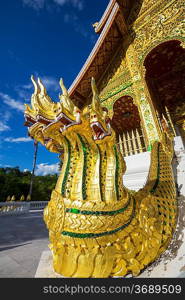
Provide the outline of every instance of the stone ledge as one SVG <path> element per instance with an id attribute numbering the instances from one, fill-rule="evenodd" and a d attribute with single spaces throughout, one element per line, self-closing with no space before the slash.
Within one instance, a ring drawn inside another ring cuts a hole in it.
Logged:
<path id="1" fill-rule="evenodd" d="M 185 246 L 183 246 L 177 257 L 173 260 L 167 260 L 164 256 L 159 259 L 152 264 L 136 278 L 185 278 Z M 37 270 L 35 276 L 35 278 L 64 278 L 64 277 L 58 274 L 53 270 L 52 261 L 52 255 L 51 253 L 48 249 L 47 251 L 43 251 Z M 166 254 L 168 257 L 168 251 L 167 249 Z M 133 276 L 129 275 L 125 277 L 131 277 Z"/>
<path id="2" fill-rule="evenodd" d="M 63 278 L 63 277 L 55 272 L 53 268 L 52 255 L 51 251 L 49 250 L 47 250 L 42 252 L 41 258 L 39 262 L 38 267 L 35 274 L 35 278 Z"/>

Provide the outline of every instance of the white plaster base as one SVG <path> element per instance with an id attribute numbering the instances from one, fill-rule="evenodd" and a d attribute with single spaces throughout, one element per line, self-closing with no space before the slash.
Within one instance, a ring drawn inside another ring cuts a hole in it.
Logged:
<path id="1" fill-rule="evenodd" d="M 174 237 L 167 250 L 163 253 L 159 259 L 158 259 L 152 264 L 146 268 L 146 270 L 141 273 L 139 277 L 144 278 L 185 278 L 185 241 L 184 237 L 185 233 L 185 229 L 184 227 L 182 228 L 178 223 L 176 233 L 175 231 Z M 183 217 L 182 221 L 185 218 Z"/>
<path id="2" fill-rule="evenodd" d="M 45 250 L 44 252 L 43 250 L 41 257 L 35 274 L 35 278 L 62 278 L 62 276 L 56 273 L 53 268 L 53 261 L 52 254 L 50 250 Z"/>
<path id="3" fill-rule="evenodd" d="M 185 246 L 183 246 L 178 255 L 174 260 L 168 261 L 164 257 L 159 259 L 150 266 L 143 272 L 137 277 L 140 278 L 185 278 Z M 53 270 L 52 261 L 52 255 L 49 249 L 48 251 L 43 251 L 35 276 L 35 278 L 64 278 L 64 277 L 58 274 Z M 166 251 L 166 256 L 168 253 L 168 251 Z M 127 277 L 131 277 L 129 274 Z"/>
<path id="4" fill-rule="evenodd" d="M 125 160 L 127 169 L 123 177 L 123 182 L 124 186 L 132 190 L 138 191 L 141 188 L 145 185 L 147 178 L 150 166 L 150 159 L 151 153 L 149 152 L 146 152 L 142 153 L 130 156 L 124 158 Z"/>

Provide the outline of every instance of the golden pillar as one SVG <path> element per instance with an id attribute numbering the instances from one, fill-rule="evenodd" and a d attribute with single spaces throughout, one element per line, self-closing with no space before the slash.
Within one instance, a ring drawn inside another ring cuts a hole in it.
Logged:
<path id="1" fill-rule="evenodd" d="M 145 69 L 143 67 L 143 73 L 138 63 L 137 54 L 134 49 L 133 45 L 131 44 L 128 48 L 126 55 L 127 64 L 130 71 L 133 83 L 133 88 L 135 95 L 135 103 L 137 106 L 140 114 L 142 125 L 142 126 L 146 140 L 147 147 L 151 145 L 155 140 L 159 140 L 160 134 L 160 130 L 159 126 L 155 112 L 150 95 L 145 79 L 145 75 L 144 71 Z"/>

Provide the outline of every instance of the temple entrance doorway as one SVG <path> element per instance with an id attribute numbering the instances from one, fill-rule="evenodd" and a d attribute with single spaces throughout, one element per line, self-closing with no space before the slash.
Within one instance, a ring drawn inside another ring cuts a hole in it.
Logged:
<path id="1" fill-rule="evenodd" d="M 172 40 L 163 43 L 159 45 L 150 52 L 145 59 L 144 64 L 146 71 L 146 75 L 145 77 L 149 90 L 154 107 L 161 131 L 163 130 L 166 125 L 174 136 L 181 136 L 182 140 L 185 146 L 185 83 L 185 49 L 182 48 L 180 44 L 181 42 L 176 40 Z"/>
<path id="2" fill-rule="evenodd" d="M 120 146 L 120 149 L 124 157 L 133 155 L 147 151 L 146 150 L 146 146 L 144 133 L 142 128 L 141 121 L 138 109 L 134 102 L 132 96 L 126 95 L 120 98 L 114 103 L 113 108 L 114 113 L 112 118 L 111 125 L 116 133 L 118 142 Z"/>
<path id="3" fill-rule="evenodd" d="M 125 160 L 126 164 L 126 171 L 123 177 L 123 182 L 126 187 L 132 190 L 138 190 L 143 187 L 147 179 L 149 169 L 150 165 L 150 152 L 147 152 L 146 142 L 146 138 L 139 113 L 138 107 L 135 105 L 132 96 L 126 95 L 120 98 L 114 103 L 113 108 L 113 117 L 111 121 L 111 125 L 115 132 L 116 132 L 117 140 L 121 152 Z"/>

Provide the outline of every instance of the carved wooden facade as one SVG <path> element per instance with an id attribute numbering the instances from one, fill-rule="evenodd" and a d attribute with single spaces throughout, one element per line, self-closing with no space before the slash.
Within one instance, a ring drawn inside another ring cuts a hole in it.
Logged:
<path id="1" fill-rule="evenodd" d="M 91 99 L 90 78 L 95 77 L 100 93 L 101 100 L 106 108 L 108 108 L 114 130 L 117 126 L 118 140 L 120 135 L 124 145 L 128 144 L 131 139 L 133 147 L 125 148 L 124 155 L 129 155 L 133 154 L 149 149 L 151 143 L 156 140 L 159 140 L 163 129 L 162 121 L 166 121 L 171 131 L 175 134 L 174 125 L 169 113 L 161 111 L 159 113 L 155 105 L 155 101 L 146 79 L 147 72 L 146 65 L 146 58 L 159 46 L 172 41 L 178 42 L 178 46 L 184 51 L 183 47 L 185 38 L 183 34 L 184 0 L 134 0 L 130 1 L 120 0 L 111 0 L 100 22 L 95 24 L 95 31 L 100 35 L 96 44 L 84 66 L 76 79 L 70 88 L 69 92 L 75 103 L 81 107 Z M 132 97 L 132 104 L 129 112 L 126 108 L 116 115 L 114 109 L 116 101 L 124 97 Z M 181 116 L 176 123 L 181 125 L 183 129 L 185 116 Z M 141 141 L 137 139 L 139 131 L 142 139 L 142 145 L 136 147 Z M 128 124 L 128 128 L 122 125 L 122 132 L 119 128 L 120 122 L 123 124 Z M 131 128 L 132 119 L 135 118 L 135 125 Z M 132 114 L 135 106 L 138 109 Z M 179 114 L 183 115 L 182 108 Z M 159 88 L 157 92 L 160 98 Z M 181 58 L 185 55 L 183 51 Z M 139 124 L 137 117 L 139 114 Z M 163 114 L 163 120 L 160 118 Z M 167 49 L 170 47 L 166 44 Z"/>

